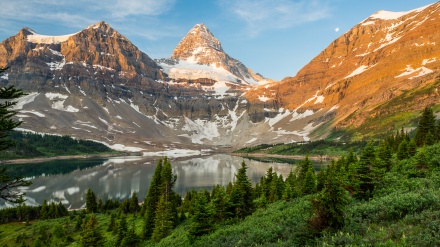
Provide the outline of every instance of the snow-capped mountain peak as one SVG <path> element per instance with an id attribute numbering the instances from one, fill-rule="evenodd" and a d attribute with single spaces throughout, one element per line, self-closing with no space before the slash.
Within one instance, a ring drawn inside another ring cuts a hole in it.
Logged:
<path id="1" fill-rule="evenodd" d="M 231 82 L 235 84 L 254 85 L 259 85 L 271 82 L 271 80 L 255 74 L 239 61 L 229 56 L 223 49 L 220 42 L 210 31 L 204 24 L 197 24 L 188 32 L 186 36 L 182 39 L 174 50 L 171 57 L 172 61 L 164 62 L 166 60 L 159 60 L 158 62 L 169 76 L 174 79 L 192 79 L 203 78 L 218 81 L 222 81 Z"/>

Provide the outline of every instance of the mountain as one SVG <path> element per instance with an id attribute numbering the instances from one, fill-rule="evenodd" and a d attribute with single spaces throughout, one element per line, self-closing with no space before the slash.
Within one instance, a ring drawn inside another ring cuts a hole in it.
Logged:
<path id="1" fill-rule="evenodd" d="M 292 129 L 304 126 L 309 129 L 315 129 L 311 138 L 322 138 L 333 132 L 356 132 L 362 136 L 368 136 L 397 129 L 401 126 L 411 126 L 410 120 L 417 116 L 416 112 L 428 105 L 439 105 L 438 94 L 439 85 L 438 81 L 440 61 L 440 28 L 440 3 L 435 3 L 407 12 L 398 12 L 380 11 L 370 16 L 334 41 L 293 77 L 287 77 L 279 83 L 266 87 L 255 88 L 245 95 L 251 103 L 258 102 L 261 97 L 276 91 L 276 95 L 267 100 L 277 102 L 279 106 L 285 109 L 280 115 L 279 125 L 285 128 L 290 124 Z M 274 113 L 280 109 L 273 108 Z"/>
<path id="2" fill-rule="evenodd" d="M 74 34 L 61 36 L 43 36 L 28 28 L 0 43 L 0 67 L 11 67 L 0 79 L 0 86 L 14 85 L 30 93 L 16 105 L 17 118 L 24 121 L 22 128 L 38 132 L 65 135 L 103 142 L 116 149 L 151 152 L 178 149 L 200 149 L 237 148 L 265 143 L 297 142 L 311 139 L 352 137 L 356 139 L 414 125 L 413 120 L 426 105 L 434 105 L 439 112 L 439 86 L 440 49 L 437 45 L 440 41 L 440 2 L 411 11 L 398 13 L 379 11 L 363 21 L 334 41 L 293 77 L 287 77 L 279 82 L 273 82 L 253 73 L 242 64 L 225 53 L 220 43 L 203 24 L 197 25 L 178 44 L 171 58 L 154 61 L 105 22 L 100 22 Z"/>
<path id="3" fill-rule="evenodd" d="M 159 65 L 162 66 L 169 77 L 176 80 L 180 80 L 184 79 L 188 80 L 204 78 L 218 82 L 225 82 L 239 86 L 260 85 L 272 82 L 273 81 L 262 76 L 254 73 L 239 61 L 229 56 L 223 49 L 220 42 L 214 36 L 204 24 L 198 24 L 193 27 L 181 41 L 174 50 L 171 59 L 166 59 L 158 60 Z"/>
<path id="4" fill-rule="evenodd" d="M 209 65 L 194 63 L 190 66 L 209 67 L 199 76 L 188 78 L 173 78 L 162 71 L 166 71 L 123 36 L 104 22 L 100 22 L 74 34 L 59 36 L 47 36 L 39 34 L 28 28 L 23 28 L 18 34 L 7 39 L 0 44 L 0 67 L 11 67 L 0 79 L 0 86 L 13 85 L 26 91 L 29 95 L 21 99 L 15 109 L 19 111 L 17 118 L 24 121 L 20 128 L 37 132 L 72 136 L 78 138 L 95 140 L 103 142 L 116 149 L 136 151 L 144 150 L 151 151 L 179 148 L 221 147 L 228 146 L 238 147 L 257 140 L 256 136 L 266 132 L 270 127 L 265 121 L 265 116 L 269 116 L 260 105 L 250 105 L 242 95 L 251 87 L 251 83 L 237 78 L 249 78 L 244 65 L 223 53 L 219 41 L 216 54 L 222 59 L 213 57 Z M 182 57 L 173 59 L 177 64 L 190 63 Z M 215 71 L 230 78 L 208 77 Z M 228 70 L 221 67 L 223 63 L 229 64 Z M 275 138 L 277 134 L 271 133 L 268 138 Z M 249 82 L 253 82 L 261 77 L 256 76 Z"/>

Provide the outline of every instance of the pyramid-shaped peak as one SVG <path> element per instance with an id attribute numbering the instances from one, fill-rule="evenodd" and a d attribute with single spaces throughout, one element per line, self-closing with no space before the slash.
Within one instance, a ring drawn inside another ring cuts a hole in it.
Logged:
<path id="1" fill-rule="evenodd" d="M 90 25 L 87 29 L 96 29 L 104 31 L 108 31 L 113 29 L 112 28 L 109 24 L 104 21 L 101 21 L 95 24 Z"/>
<path id="2" fill-rule="evenodd" d="M 186 59 L 202 52 L 205 54 L 210 52 L 208 51 L 214 51 L 218 52 L 223 53 L 223 49 L 222 49 L 220 41 L 215 38 L 214 36 L 204 24 L 197 24 L 188 32 L 186 36 L 182 39 L 174 50 L 171 58 Z"/>

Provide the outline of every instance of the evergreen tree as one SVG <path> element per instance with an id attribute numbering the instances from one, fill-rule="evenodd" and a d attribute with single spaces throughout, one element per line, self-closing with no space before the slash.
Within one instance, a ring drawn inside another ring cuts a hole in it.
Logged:
<path id="1" fill-rule="evenodd" d="M 135 247 L 139 245 L 140 241 L 139 237 L 136 235 L 135 231 L 135 227 L 134 222 L 132 226 L 127 232 L 121 243 L 121 247 Z"/>
<path id="2" fill-rule="evenodd" d="M 346 159 L 346 170 L 348 170 L 348 166 L 350 166 L 351 164 L 355 164 L 359 161 L 358 160 L 355 154 L 354 154 L 352 149 L 350 149 L 350 151 Z"/>
<path id="3" fill-rule="evenodd" d="M 213 188 L 211 199 L 211 206 L 213 210 L 213 217 L 214 221 L 219 222 L 220 222 L 232 216 L 229 212 L 231 205 L 229 197 L 224 187 L 220 185 L 218 185 Z"/>
<path id="4" fill-rule="evenodd" d="M 5 150 L 12 146 L 15 144 L 7 139 L 9 132 L 20 125 L 23 122 L 19 121 L 14 121 L 13 116 L 17 113 L 11 109 L 17 102 L 12 100 L 19 98 L 26 95 L 23 91 L 16 89 L 12 86 L 8 87 L 4 87 L 0 88 L 0 151 Z M 8 202 L 15 203 L 21 203 L 20 198 L 23 200 L 23 197 L 20 196 L 25 194 L 15 190 L 19 187 L 28 186 L 32 184 L 30 181 L 26 181 L 20 176 L 12 178 L 6 175 L 6 168 L 0 168 L 0 198 Z M 8 68 L 0 68 L 0 74 L 4 72 Z"/>
<path id="5" fill-rule="evenodd" d="M 146 213 L 145 216 L 145 220 L 143 232 L 143 237 L 149 239 L 147 238 L 151 238 L 153 231 L 154 227 L 154 223 L 156 216 L 157 207 L 161 193 L 161 186 L 162 182 L 161 175 L 163 165 L 162 160 L 159 160 L 156 167 L 152 180 L 151 180 L 147 195 L 144 201 L 144 205 Z"/>
<path id="6" fill-rule="evenodd" d="M 154 224 L 155 226 L 153 230 L 152 239 L 153 241 L 158 242 L 170 234 L 173 228 L 174 224 L 174 215 L 172 211 L 172 202 L 166 201 L 164 195 L 161 195 L 159 201 L 157 208 L 156 217 Z"/>
<path id="7" fill-rule="evenodd" d="M 83 229 L 81 234 L 80 245 L 84 247 L 98 247 L 103 245 L 104 241 L 102 234 L 98 231 L 97 226 L 98 223 L 96 218 L 93 214 L 89 219 L 85 225 L 84 229 Z"/>
<path id="8" fill-rule="evenodd" d="M 196 199 L 193 206 L 195 212 L 191 219 L 191 223 L 188 236 L 192 244 L 196 238 L 203 235 L 207 234 L 212 231 L 213 227 L 212 217 L 213 215 L 213 211 L 205 195 L 201 192 Z"/>
<path id="9" fill-rule="evenodd" d="M 49 208 L 46 200 L 44 200 L 41 207 L 40 214 L 41 219 L 48 219 L 48 214 Z"/>
<path id="10" fill-rule="evenodd" d="M 131 199 L 130 198 L 129 210 L 131 213 L 135 213 L 139 211 L 140 209 L 138 200 L 136 192 L 133 192 Z"/>
<path id="11" fill-rule="evenodd" d="M 382 169 L 386 171 L 390 171 L 392 163 L 391 161 L 392 159 L 392 150 L 388 143 L 386 141 L 382 141 L 379 145 L 377 152 L 377 155 L 379 160 L 377 163 L 376 167 L 380 169 Z"/>
<path id="12" fill-rule="evenodd" d="M 337 175 L 336 170 L 334 166 L 330 166 L 327 170 L 327 175 L 323 191 L 319 193 L 318 197 L 312 200 L 312 204 L 314 208 L 313 216 L 310 222 L 312 226 L 316 230 L 321 231 L 324 229 L 329 227 L 334 229 L 338 229 L 342 227 L 344 223 L 344 214 L 346 206 L 349 201 L 349 197 L 347 192 L 341 187 L 342 183 L 341 178 Z"/>
<path id="13" fill-rule="evenodd" d="M 362 152 L 356 171 L 357 180 L 358 180 L 359 191 L 354 196 L 360 199 L 366 199 L 370 198 L 372 193 L 374 189 L 374 175 L 372 171 L 376 164 L 376 157 L 374 147 L 372 142 L 369 142 Z"/>
<path id="14" fill-rule="evenodd" d="M 430 107 L 426 107 L 423 112 L 420 120 L 418 126 L 415 137 L 415 140 L 418 146 L 420 147 L 424 145 L 426 140 L 426 136 L 428 132 L 435 133 L 435 117 L 433 113 L 433 111 Z"/>
<path id="15" fill-rule="evenodd" d="M 283 192 L 282 199 L 286 201 L 290 201 L 293 197 L 293 191 L 291 187 L 290 183 L 286 182 L 285 184 L 285 188 Z"/>
<path id="16" fill-rule="evenodd" d="M 124 238 L 126 237 L 128 230 L 126 219 L 126 216 L 124 215 L 122 215 L 119 222 L 118 227 L 116 241 L 116 246 L 121 246 L 121 244 Z"/>
<path id="17" fill-rule="evenodd" d="M 235 180 L 234 185 L 232 189 L 231 198 L 232 203 L 235 210 L 235 216 L 242 218 L 252 213 L 254 207 L 253 202 L 253 195 L 252 186 L 248 178 L 246 173 L 247 167 L 244 161 L 243 161 L 240 168 L 235 176 Z"/>
<path id="18" fill-rule="evenodd" d="M 399 160 L 408 159 L 409 157 L 408 144 L 406 140 L 403 140 L 399 145 L 397 153 L 397 159 Z"/>
<path id="19" fill-rule="evenodd" d="M 425 145 L 428 146 L 435 144 L 436 140 L 435 141 L 435 136 L 433 135 L 431 131 L 430 131 L 426 134 L 425 141 Z"/>
<path id="20" fill-rule="evenodd" d="M 93 213 L 97 212 L 97 206 L 96 197 L 93 191 L 89 188 L 87 192 L 86 193 L 86 209 L 87 213 Z"/>
<path id="21" fill-rule="evenodd" d="M 111 216 L 109 224 L 107 228 L 108 233 L 109 232 L 111 232 L 115 231 L 116 225 L 116 221 L 115 217 L 116 218 L 114 213 L 111 213 Z"/>
<path id="22" fill-rule="evenodd" d="M 97 212 L 102 212 L 103 210 L 103 203 L 101 199 L 99 199 L 97 205 Z"/>
<path id="23" fill-rule="evenodd" d="M 305 178 L 304 178 L 301 190 L 301 194 L 304 195 L 312 194 L 316 193 L 316 179 L 315 170 L 312 168 L 310 168 L 307 172 Z"/>
<path id="24" fill-rule="evenodd" d="M 412 157 L 416 155 L 417 151 L 417 145 L 414 139 L 411 139 L 411 140 L 408 145 L 408 153 L 409 157 Z"/>

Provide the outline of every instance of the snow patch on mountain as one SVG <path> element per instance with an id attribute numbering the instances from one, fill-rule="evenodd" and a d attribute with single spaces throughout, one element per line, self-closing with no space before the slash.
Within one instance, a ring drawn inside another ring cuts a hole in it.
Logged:
<path id="1" fill-rule="evenodd" d="M 35 98 L 40 94 L 36 92 L 32 92 L 25 96 L 18 98 L 16 102 L 17 102 L 12 108 L 12 110 L 18 110 L 23 109 L 23 106 L 30 103 L 34 101 L 35 99 Z"/>
<path id="2" fill-rule="evenodd" d="M 45 44 L 58 44 L 67 41 L 70 37 L 79 33 L 80 32 L 77 32 L 72 34 L 57 36 L 51 36 L 38 34 L 34 31 L 31 29 L 26 29 L 32 33 L 33 34 L 28 35 L 27 37 L 27 41 L 32 43 Z"/>
<path id="3" fill-rule="evenodd" d="M 411 79 L 426 75 L 427 74 L 429 74 L 433 72 L 434 71 L 423 66 L 416 69 L 414 69 L 409 65 L 407 65 L 407 67 L 404 72 L 394 77 L 397 78 L 411 75 L 418 72 L 418 74 L 414 76 L 407 78 L 410 79 Z M 425 62 L 426 61 L 422 62 L 425 63 Z"/>
<path id="4" fill-rule="evenodd" d="M 185 124 L 182 128 L 183 131 L 186 131 L 192 133 L 190 134 L 184 134 L 179 136 L 182 136 L 187 137 L 191 139 L 193 143 L 198 144 L 203 144 L 202 140 L 205 139 L 212 141 L 214 137 L 219 137 L 220 135 L 216 123 L 204 120 L 197 119 L 193 121 L 190 119 L 186 117 L 184 117 Z"/>
<path id="5" fill-rule="evenodd" d="M 343 79 L 345 79 L 358 75 L 364 72 L 372 67 L 376 66 L 374 65 L 370 66 L 362 65 L 356 69 L 350 74 Z"/>

